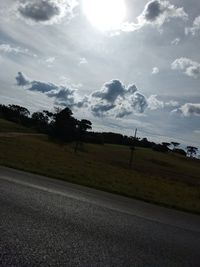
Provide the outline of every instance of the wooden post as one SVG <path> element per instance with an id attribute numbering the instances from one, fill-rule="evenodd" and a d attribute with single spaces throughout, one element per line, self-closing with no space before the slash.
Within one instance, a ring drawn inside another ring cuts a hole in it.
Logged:
<path id="1" fill-rule="evenodd" d="M 134 141 L 133 145 L 131 146 L 130 147 L 131 152 L 129 162 L 129 168 L 131 168 L 132 167 L 133 157 L 135 146 L 134 147 L 135 143 L 134 145 L 135 141 L 134 143 L 135 139 L 136 141 L 137 129 L 136 127 L 134 136 L 134 140 L 133 143 Z"/>

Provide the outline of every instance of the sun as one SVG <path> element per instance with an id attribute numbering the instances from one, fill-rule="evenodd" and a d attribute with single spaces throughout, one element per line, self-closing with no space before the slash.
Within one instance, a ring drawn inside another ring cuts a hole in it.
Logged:
<path id="1" fill-rule="evenodd" d="M 100 30 L 101 31 L 106 31 L 115 30 L 119 29 L 120 26 L 124 20 L 126 15 L 126 9 L 125 0 L 82 0 L 83 2 L 83 11 L 87 18 L 93 26 Z"/>

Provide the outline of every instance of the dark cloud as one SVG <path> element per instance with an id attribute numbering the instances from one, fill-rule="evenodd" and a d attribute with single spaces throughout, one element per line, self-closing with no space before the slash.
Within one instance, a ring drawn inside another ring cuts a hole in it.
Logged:
<path id="1" fill-rule="evenodd" d="M 56 104 L 61 106 L 76 107 L 80 108 L 86 106 L 89 99 L 85 98 L 81 99 L 76 95 L 75 90 L 72 90 L 64 86 L 59 86 L 52 83 L 48 83 L 34 80 L 28 80 L 25 75 L 21 72 L 18 72 L 17 76 L 16 77 L 17 84 L 18 86 L 22 86 L 26 89 L 30 91 L 33 91 L 42 93 L 46 94 L 49 98 L 54 98 Z"/>
<path id="2" fill-rule="evenodd" d="M 58 90 L 60 89 L 59 86 L 57 86 L 51 83 L 47 83 L 39 81 L 32 80 L 31 82 L 28 78 L 27 80 L 26 76 L 21 72 L 18 72 L 17 76 L 16 77 L 17 85 L 20 86 L 27 86 L 27 89 L 31 91 L 36 91 L 44 93 L 54 90 Z"/>
<path id="3" fill-rule="evenodd" d="M 148 103 L 145 97 L 145 96 L 138 92 L 135 92 L 133 98 L 132 97 L 132 102 L 131 104 L 134 109 L 135 110 L 140 113 L 143 113 L 148 106 Z"/>
<path id="4" fill-rule="evenodd" d="M 16 77 L 17 85 L 20 86 L 24 86 L 29 85 L 30 82 L 25 76 L 22 72 L 18 72 L 17 76 Z"/>
<path id="5" fill-rule="evenodd" d="M 55 90 L 50 91 L 47 95 L 49 97 L 55 98 L 55 103 L 58 105 L 63 106 L 67 106 L 72 108 L 75 107 L 80 108 L 87 107 L 88 103 L 88 99 L 89 98 L 85 97 L 82 99 L 78 99 L 80 98 L 76 95 L 75 90 L 72 90 L 63 86 L 60 86 L 61 89 Z"/>
<path id="6" fill-rule="evenodd" d="M 144 95 L 140 94 L 137 90 L 136 86 L 133 84 L 127 86 L 123 85 L 120 80 L 112 80 L 109 82 L 105 83 L 101 90 L 97 91 L 92 94 L 92 100 L 94 103 L 91 109 L 93 114 L 96 116 L 103 116 L 109 113 L 113 115 L 118 118 L 122 118 L 129 115 L 134 111 L 139 113 L 143 113 L 147 106 L 148 106 L 147 101 Z"/>
<path id="7" fill-rule="evenodd" d="M 99 91 L 97 91 L 91 95 L 94 97 L 99 98 L 102 100 L 106 100 L 107 102 L 114 103 L 119 96 L 123 97 L 126 92 L 126 90 L 125 88 L 119 80 L 113 80 L 109 82 L 104 84 L 103 88 Z"/>
<path id="8" fill-rule="evenodd" d="M 139 16 L 139 20 L 144 23 L 145 23 L 145 20 L 148 23 L 152 23 L 156 24 L 161 25 L 167 20 L 170 18 L 178 18 L 187 19 L 188 17 L 188 15 L 187 15 L 182 7 L 179 8 L 173 5 L 168 1 L 154 0 L 152 0 L 146 4 L 145 8 L 141 16 Z"/>
<path id="9" fill-rule="evenodd" d="M 120 30 L 123 31 L 129 32 L 130 31 L 135 31 L 140 29 L 146 25 L 151 24 L 159 27 L 162 26 L 165 22 L 170 20 L 170 18 L 180 18 L 184 20 L 188 19 L 188 14 L 185 12 L 183 7 L 177 7 L 166 0 L 165 1 L 159 0 L 153 0 L 148 2 L 144 8 L 143 12 L 137 17 L 137 22 L 126 22 L 122 24 Z"/>
<path id="10" fill-rule="evenodd" d="M 72 12 L 73 9 L 77 2 L 74 0 L 68 1 L 70 0 L 25 0 L 27 1 L 21 0 L 18 5 L 18 12 L 20 16 L 26 19 L 32 20 L 34 22 L 39 22 L 49 24 L 55 23 L 59 22 L 61 18 L 62 18 L 68 13 Z"/>
<path id="11" fill-rule="evenodd" d="M 48 97 L 52 97 L 55 98 L 56 102 L 56 104 L 58 104 L 62 106 L 65 106 L 72 107 L 76 105 L 76 103 L 74 95 L 74 90 L 71 90 L 67 88 L 63 88 L 59 90 L 55 90 L 51 91 L 48 93 L 47 94 Z"/>
<path id="12" fill-rule="evenodd" d="M 130 94 L 134 94 L 137 90 L 137 87 L 133 84 L 129 85 L 128 84 L 127 91 L 126 93 Z"/>
<path id="13" fill-rule="evenodd" d="M 160 15 L 161 14 L 162 14 L 164 10 L 163 11 L 162 6 L 160 2 L 158 1 L 152 1 L 148 3 L 145 8 L 144 12 L 144 16 L 147 21 L 155 21 Z"/>
<path id="14" fill-rule="evenodd" d="M 38 81 L 34 81 L 30 82 L 30 84 L 31 85 L 28 89 L 32 91 L 36 91 L 44 93 L 47 92 L 49 92 L 53 90 L 58 90 L 59 88 L 59 87 L 51 83 L 47 83 Z"/>
<path id="15" fill-rule="evenodd" d="M 130 85 L 126 88 L 122 83 L 120 80 L 112 80 L 109 82 L 105 83 L 101 90 L 97 91 L 92 94 L 92 97 L 99 98 L 108 102 L 109 103 L 114 103 L 119 97 L 123 98 L 124 96 L 128 94 L 132 94 L 136 92 L 137 90 L 136 86 L 132 84 L 133 85 Z"/>
<path id="16" fill-rule="evenodd" d="M 53 17 L 59 15 L 60 11 L 59 7 L 58 7 L 55 2 L 45 0 L 47 1 L 42 0 L 40 1 L 36 1 L 32 0 L 31 2 L 27 2 L 20 5 L 19 4 L 18 10 L 22 16 L 26 17 L 24 18 L 29 18 L 37 22 L 42 21 L 47 21 L 51 19 Z"/>
<path id="17" fill-rule="evenodd" d="M 59 86 L 52 83 L 48 83 L 34 80 L 27 79 L 23 73 L 19 72 L 16 78 L 18 86 L 23 86 L 27 90 L 43 93 L 47 96 L 54 99 L 55 104 L 62 106 L 67 106 L 71 108 L 75 107 L 79 108 L 88 107 L 91 111 L 93 115 L 97 117 L 101 117 L 106 115 L 113 116 L 118 118 L 122 118 L 131 114 L 134 112 L 143 113 L 147 107 L 148 103 L 145 96 L 139 92 L 134 84 L 131 84 L 126 87 L 120 80 L 112 80 L 104 84 L 102 88 L 98 91 L 96 91 L 89 97 L 80 98 L 76 91 L 63 85 Z"/>
<path id="18" fill-rule="evenodd" d="M 91 110 L 94 116 L 98 117 L 102 117 L 103 116 L 109 111 L 115 108 L 115 105 L 111 104 L 108 104 L 101 103 L 91 106 Z"/>

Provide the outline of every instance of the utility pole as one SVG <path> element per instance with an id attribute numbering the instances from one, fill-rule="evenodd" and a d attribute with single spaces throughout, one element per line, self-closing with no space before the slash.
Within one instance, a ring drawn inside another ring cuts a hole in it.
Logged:
<path id="1" fill-rule="evenodd" d="M 129 168 L 131 168 L 132 167 L 133 157 L 134 152 L 135 148 L 135 142 L 137 134 L 137 129 L 136 127 L 135 131 L 133 145 L 130 146 L 131 154 L 130 155 L 129 164 Z"/>

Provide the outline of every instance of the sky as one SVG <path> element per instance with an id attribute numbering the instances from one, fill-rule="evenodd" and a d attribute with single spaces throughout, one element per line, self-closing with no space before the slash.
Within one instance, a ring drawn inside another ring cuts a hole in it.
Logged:
<path id="1" fill-rule="evenodd" d="M 16 104 L 26 107 L 32 112 L 47 109 L 53 111 L 55 107 L 68 107 L 72 109 L 74 116 L 80 119 L 85 118 L 91 120 L 93 124 L 93 130 L 100 131 L 111 131 L 133 136 L 136 127 L 140 138 L 146 137 L 150 140 L 158 142 L 167 141 L 179 141 L 183 146 L 190 145 L 200 147 L 200 55 L 199 51 L 200 43 L 200 0 L 154 0 L 150 1 L 140 0 L 17 0 L 0 0 L 0 104 Z"/>

